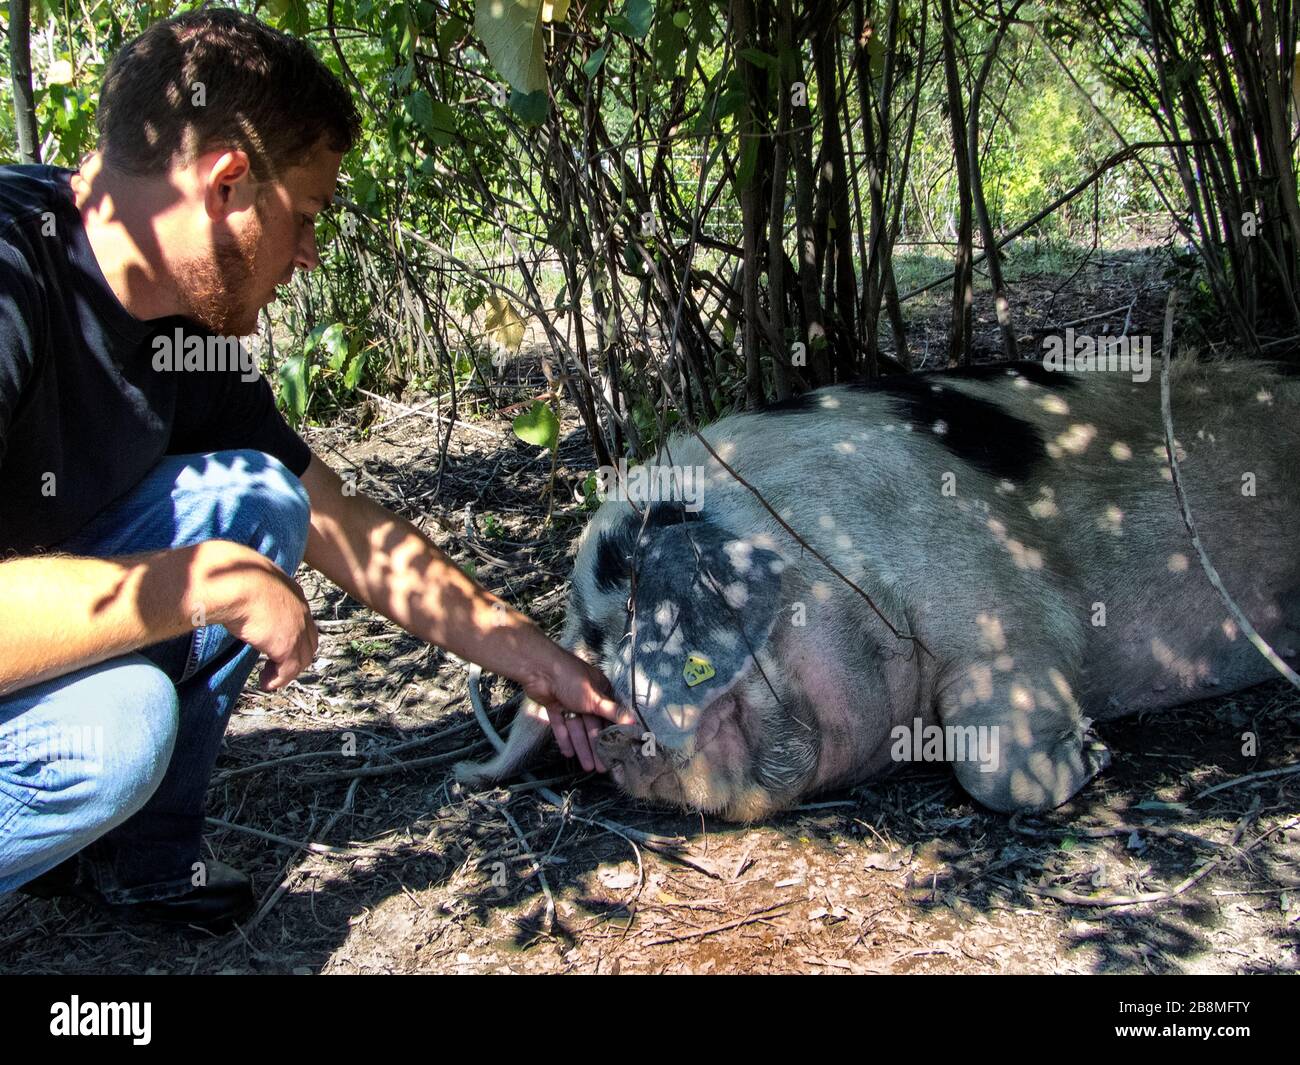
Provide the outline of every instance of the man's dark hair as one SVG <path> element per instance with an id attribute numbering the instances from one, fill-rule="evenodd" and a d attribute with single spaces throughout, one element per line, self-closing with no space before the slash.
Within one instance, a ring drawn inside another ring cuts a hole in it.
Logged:
<path id="1" fill-rule="evenodd" d="M 134 175 L 162 174 L 177 158 L 188 161 L 213 148 L 240 148 L 248 154 L 255 179 L 274 179 L 288 167 L 304 162 L 323 139 L 333 151 L 347 152 L 359 136 L 360 120 L 348 91 L 304 42 L 270 28 L 252 16 L 226 8 L 209 8 L 159 21 L 119 50 L 106 73 L 97 110 L 98 147 L 109 167 Z"/>

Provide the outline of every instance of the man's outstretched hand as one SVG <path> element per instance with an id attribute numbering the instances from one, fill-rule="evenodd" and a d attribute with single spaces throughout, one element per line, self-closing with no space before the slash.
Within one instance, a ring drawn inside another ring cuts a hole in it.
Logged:
<path id="1" fill-rule="evenodd" d="M 525 693 L 540 709 L 530 707 L 528 712 L 549 722 L 561 752 L 567 758 L 577 757 L 585 771 L 608 771 L 596 754 L 596 737 L 608 723 L 632 724 L 636 719 L 630 711 L 620 708 L 613 698 L 613 692 L 608 680 L 600 670 L 568 652 L 558 648 L 559 654 L 554 657 L 544 673 L 523 682 Z"/>

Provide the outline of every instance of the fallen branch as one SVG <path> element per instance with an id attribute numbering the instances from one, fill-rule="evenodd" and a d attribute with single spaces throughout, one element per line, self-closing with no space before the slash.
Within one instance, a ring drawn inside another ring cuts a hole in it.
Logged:
<path id="1" fill-rule="evenodd" d="M 650 941 L 646 945 L 651 946 L 682 942 L 703 937 L 759 921 L 769 920 L 788 915 L 789 909 L 778 909 L 788 903 L 778 903 L 761 910 L 753 911 L 745 917 L 706 928 L 693 931 L 680 936 L 670 936 Z"/>
<path id="2" fill-rule="evenodd" d="M 271 842 L 293 847 L 299 850 L 308 850 L 314 853 L 335 857 L 348 858 L 372 857 L 377 858 L 385 856 L 385 852 L 363 847 L 357 848 L 338 847 L 314 842 L 298 840 L 230 822 L 214 817 L 205 817 L 205 823 L 214 827 L 238 832 Z"/>
<path id="3" fill-rule="evenodd" d="M 356 391 L 386 406 L 391 407 L 401 412 L 403 417 L 417 414 L 435 421 L 456 425 L 498 442 L 501 440 L 501 433 L 458 418 L 425 410 L 421 407 L 411 407 L 358 387 Z"/>
<path id="4" fill-rule="evenodd" d="M 1130 835 L 1134 833 L 1151 835 L 1160 838 L 1181 839 L 1193 844 L 1220 851 L 1225 845 L 1181 829 L 1165 827 L 1123 824 L 1105 827 L 1078 826 L 1065 829 L 1040 828 L 1023 824 L 1020 819 L 1022 815 L 1016 814 L 1010 819 L 1009 826 L 1013 832 L 1032 838 L 1059 839 L 1070 837 L 1098 839 Z"/>
<path id="5" fill-rule="evenodd" d="M 1237 777 L 1209 788 L 1194 796 L 1191 801 L 1196 801 L 1218 792 L 1232 788 L 1251 781 L 1276 778 L 1300 773 L 1300 764 L 1251 773 Z"/>
<path id="6" fill-rule="evenodd" d="M 305 783 L 318 783 L 393 775 L 419 769 L 444 765 L 463 760 L 480 749 L 482 745 L 481 741 L 454 751 L 386 766 L 366 766 L 351 770 L 345 770 L 311 775 L 303 778 Z"/>

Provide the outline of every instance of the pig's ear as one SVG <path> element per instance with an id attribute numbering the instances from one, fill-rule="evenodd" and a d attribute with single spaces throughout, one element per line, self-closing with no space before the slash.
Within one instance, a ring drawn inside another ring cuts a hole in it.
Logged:
<path id="1" fill-rule="evenodd" d="M 752 538 L 737 537 L 708 521 L 695 520 L 663 525 L 649 534 L 638 553 L 635 590 L 635 656 L 630 635 L 621 642 L 610 677 L 622 703 L 630 702 L 635 690 L 637 707 L 658 738 L 669 745 L 686 740 L 694 731 L 700 712 L 736 682 L 772 632 L 780 602 L 782 557 Z"/>

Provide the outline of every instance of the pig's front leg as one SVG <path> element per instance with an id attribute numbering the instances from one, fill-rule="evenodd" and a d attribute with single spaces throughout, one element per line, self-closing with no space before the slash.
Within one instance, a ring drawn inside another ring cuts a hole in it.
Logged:
<path id="1" fill-rule="evenodd" d="M 1000 812 L 1041 812 L 1065 803 L 1110 762 L 1109 751 L 1087 733 L 1090 722 L 1082 714 L 1073 694 L 1071 679 L 1074 671 L 1058 661 L 1035 660 L 1022 652 L 1009 661 L 1006 655 L 972 664 L 942 689 L 938 709 L 947 742 L 960 753 L 951 763 L 962 787 L 981 804 Z"/>

